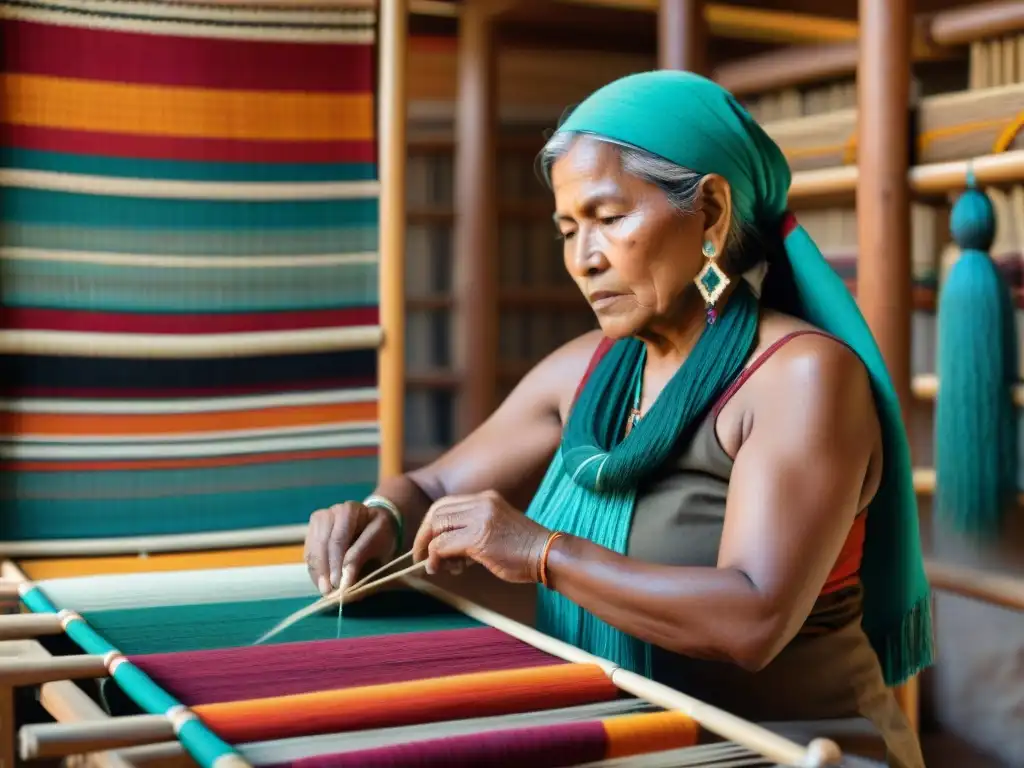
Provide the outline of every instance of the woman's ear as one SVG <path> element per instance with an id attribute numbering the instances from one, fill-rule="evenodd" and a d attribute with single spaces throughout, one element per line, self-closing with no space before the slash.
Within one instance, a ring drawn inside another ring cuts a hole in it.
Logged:
<path id="1" fill-rule="evenodd" d="M 702 178 L 700 183 L 701 209 L 704 215 L 704 230 L 703 237 L 704 241 L 711 241 L 717 254 L 722 254 L 728 245 L 726 242 L 730 228 L 729 225 L 732 217 L 731 202 L 731 189 L 727 181 L 721 176 L 714 174 L 709 174 Z"/>

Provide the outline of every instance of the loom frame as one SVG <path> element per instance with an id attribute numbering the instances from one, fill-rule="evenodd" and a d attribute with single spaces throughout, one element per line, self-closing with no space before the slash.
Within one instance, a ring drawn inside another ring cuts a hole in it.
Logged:
<path id="1" fill-rule="evenodd" d="M 680 711 L 693 719 L 703 728 L 770 761 L 794 768 L 823 768 L 841 763 L 842 753 L 837 745 L 826 739 L 817 739 L 804 746 L 760 726 L 620 667 L 473 602 L 423 578 L 409 575 L 401 579 L 405 586 L 433 598 L 467 616 L 567 662 L 598 666 L 622 692 L 667 710 Z M 195 717 L 186 706 L 170 715 L 151 714 L 118 718 L 104 716 L 103 720 L 24 726 L 19 734 L 23 759 L 74 755 L 85 759 L 94 752 L 114 751 L 114 759 L 129 768 L 137 768 L 115 751 L 119 741 L 128 739 L 129 731 L 139 731 L 130 741 L 130 746 L 159 746 L 163 735 L 174 735 L 181 724 Z M 119 649 L 108 650 L 103 657 L 88 654 L 82 657 L 51 657 L 40 647 L 26 663 L 9 665 L 9 670 L 0 660 L 0 678 L 23 685 L 69 685 L 68 679 L 88 679 L 103 676 L 125 661 Z M 0 573 L 9 582 L 17 581 L 21 597 L 32 594 L 33 603 L 47 612 L 49 627 L 27 626 L 15 617 L 0 617 L 0 637 L 32 643 L 34 635 L 67 632 L 75 624 L 88 625 L 76 612 L 60 609 L 13 565 L 5 564 Z M 249 765 L 237 752 L 214 761 L 213 768 Z M 130 719 L 127 730 L 118 727 Z"/>

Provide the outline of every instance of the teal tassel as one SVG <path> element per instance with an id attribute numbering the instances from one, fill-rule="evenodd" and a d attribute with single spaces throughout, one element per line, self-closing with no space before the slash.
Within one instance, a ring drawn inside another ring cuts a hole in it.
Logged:
<path id="1" fill-rule="evenodd" d="M 987 537 L 998 533 L 1007 508 L 1015 502 L 1017 461 L 1016 415 L 1011 390 L 1017 379 L 1017 342 L 1013 302 L 1009 289 L 989 253 L 995 234 L 995 215 L 991 200 L 971 183 L 952 209 L 951 233 L 961 252 L 942 287 L 938 309 L 938 389 L 935 418 L 936 516 L 958 532 Z"/>

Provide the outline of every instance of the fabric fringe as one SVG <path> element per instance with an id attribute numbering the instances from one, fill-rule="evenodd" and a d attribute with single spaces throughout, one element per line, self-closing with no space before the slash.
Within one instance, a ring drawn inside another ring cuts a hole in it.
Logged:
<path id="1" fill-rule="evenodd" d="M 935 659 L 935 648 L 932 619 L 931 595 L 918 600 L 904 616 L 899 625 L 886 632 L 876 633 L 868 632 L 869 639 L 879 659 L 885 683 L 890 687 L 900 685 L 933 664 Z"/>

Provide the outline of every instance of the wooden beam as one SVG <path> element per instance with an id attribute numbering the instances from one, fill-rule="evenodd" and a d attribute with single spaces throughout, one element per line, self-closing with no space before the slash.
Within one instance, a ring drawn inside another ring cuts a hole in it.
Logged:
<path id="1" fill-rule="evenodd" d="M 658 36 L 659 68 L 690 71 L 700 74 L 707 74 L 707 42 L 709 37 L 704 12 L 705 0 L 661 0 L 659 7 L 658 22 Z"/>
<path id="2" fill-rule="evenodd" d="M 960 45 L 992 37 L 1015 33 L 1024 32 L 1024 4 L 1019 0 L 1002 0 L 1000 1 L 957 8 L 935 14 L 930 25 L 930 35 L 935 42 L 946 45 Z"/>
<path id="3" fill-rule="evenodd" d="M 715 68 L 711 78 L 736 95 L 748 95 L 846 77 L 854 78 L 859 60 L 859 45 L 856 41 L 825 44 L 796 45 L 726 62 Z M 911 50 L 913 62 L 924 62 L 953 59 L 961 56 L 963 51 L 938 45 L 931 39 L 927 22 L 915 23 Z"/>
<path id="4" fill-rule="evenodd" d="M 755 94 L 855 74 L 859 56 L 857 43 L 844 42 L 835 44 L 795 46 L 729 62 L 716 68 L 712 74 L 713 79 L 736 96 Z"/>
<path id="5" fill-rule="evenodd" d="M 983 571 L 977 568 L 971 568 L 929 559 L 926 563 L 926 571 L 933 590 L 945 592 L 1020 612 L 1024 612 L 1024 577 Z"/>
<path id="6" fill-rule="evenodd" d="M 710 3 L 705 5 L 704 17 L 711 34 L 718 37 L 786 44 L 835 42 L 852 42 L 858 39 L 858 22 L 826 16 Z M 558 0 L 563 3 L 640 12 L 658 12 L 660 0 Z"/>
<path id="7" fill-rule="evenodd" d="M 911 402 L 911 335 L 912 303 L 909 165 L 908 123 L 909 119 L 912 22 L 911 0 L 859 0 L 859 15 L 862 33 L 859 40 L 858 95 L 858 174 L 856 190 L 858 245 L 857 294 L 861 309 L 879 346 L 890 373 L 904 413 L 908 415 Z M 894 691 L 901 708 L 916 731 L 918 719 L 918 689 L 916 677 Z"/>
<path id="8" fill-rule="evenodd" d="M 454 264 L 454 293 L 457 307 L 455 364 L 463 379 L 457 411 L 457 438 L 465 437 L 491 414 L 497 389 L 498 287 L 496 260 L 496 233 L 498 226 L 496 185 L 497 169 L 496 156 L 497 54 L 495 42 L 495 19 L 491 8 L 480 2 L 465 3 L 460 16 L 458 48 L 458 84 L 456 116 Z"/>
<path id="9" fill-rule="evenodd" d="M 378 370 L 380 450 L 379 473 L 382 479 L 402 473 L 404 451 L 405 301 L 406 91 L 405 85 L 408 42 L 408 0 L 380 0 L 380 88 L 379 107 L 380 177 L 381 189 L 379 205 L 379 307 L 383 337 L 378 356 Z"/>

